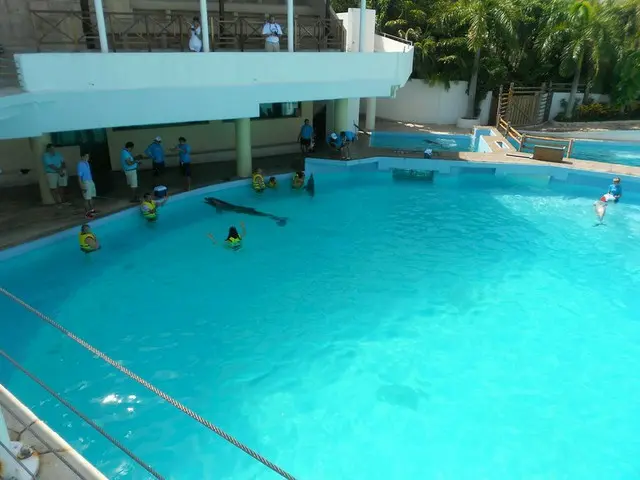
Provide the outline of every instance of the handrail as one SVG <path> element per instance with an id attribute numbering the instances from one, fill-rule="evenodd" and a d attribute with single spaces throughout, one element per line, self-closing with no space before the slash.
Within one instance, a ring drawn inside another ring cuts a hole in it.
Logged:
<path id="1" fill-rule="evenodd" d="M 41 380 L 21 365 L 4 351 L 0 349 L 0 356 L 3 357 L 19 370 L 44 389 L 59 402 L 70 410 L 82 420 L 104 437 L 111 443 L 119 449 L 154 477 L 159 480 L 164 480 L 164 477 L 155 470 L 148 464 L 140 459 L 131 451 L 85 415 L 78 410 L 70 403 L 61 397 Z M 83 478 L 66 460 L 62 461 L 76 474 Z M 53 452 L 56 450 L 46 443 L 44 444 Z"/>
<path id="2" fill-rule="evenodd" d="M 176 12 L 124 12 L 106 11 L 104 15 L 110 51 L 189 51 L 190 27 L 194 13 Z M 95 15 L 76 11 L 45 10 L 31 9 L 30 13 L 33 25 L 35 49 L 40 52 L 53 50 L 82 51 L 99 50 L 99 43 Z M 262 30 L 265 21 L 262 15 L 227 13 L 224 18 L 208 16 L 211 50 L 232 50 L 239 51 L 264 49 Z M 299 51 L 310 50 L 346 50 L 346 33 L 344 27 L 338 19 L 315 16 L 296 15 L 294 19 L 295 50 Z M 285 40 L 290 32 L 284 31 Z"/>
<path id="3" fill-rule="evenodd" d="M 414 45 L 413 41 L 400 37 L 385 33 L 386 32 L 376 31 L 376 34 L 389 39 L 413 46 Z"/>
<path id="4" fill-rule="evenodd" d="M 4 288 L 0 286 L 0 293 L 1 293 L 38 317 L 110 365 L 136 382 L 161 398 L 182 412 L 255 459 L 287 480 L 297 480 L 293 476 L 241 442 L 170 396 L 91 345 L 81 338 L 77 336 L 49 317 L 36 309 Z"/>

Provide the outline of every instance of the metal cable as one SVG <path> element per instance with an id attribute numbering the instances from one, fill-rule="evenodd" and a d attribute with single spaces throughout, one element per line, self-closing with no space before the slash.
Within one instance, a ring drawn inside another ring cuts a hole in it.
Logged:
<path id="1" fill-rule="evenodd" d="M 31 426 L 21 419 L 20 419 L 16 413 L 14 413 L 8 405 L 0 400 L 0 405 L 3 409 L 11 414 L 16 421 L 21 424 L 24 429 L 30 431 L 37 440 L 41 442 L 44 446 L 48 448 L 51 453 L 55 456 L 71 470 L 75 474 L 82 480 L 86 480 L 84 476 L 80 474 L 74 466 L 70 462 L 60 455 L 52 445 L 47 441 L 42 438 L 36 431 L 31 428 Z"/>
<path id="2" fill-rule="evenodd" d="M 0 292 L 40 318 L 112 366 L 155 394 L 160 397 L 185 414 L 197 421 L 201 424 L 278 474 L 282 477 L 288 480 L 296 480 L 296 478 L 261 455 L 240 442 L 236 439 L 198 414 L 148 382 L 128 369 L 109 357 L 50 318 L 11 293 L 2 287 L 0 287 Z"/>
<path id="3" fill-rule="evenodd" d="M 4 357 L 18 369 L 39 385 L 66 407 L 97 431 L 103 436 L 156 478 L 160 480 L 164 480 L 164 477 L 161 475 L 149 465 L 141 460 L 131 451 L 85 415 L 83 414 L 67 401 L 60 396 L 37 377 L 22 366 L 4 351 L 0 349 L 0 356 Z M 50 450 L 54 451 L 51 446 L 44 443 Z"/>

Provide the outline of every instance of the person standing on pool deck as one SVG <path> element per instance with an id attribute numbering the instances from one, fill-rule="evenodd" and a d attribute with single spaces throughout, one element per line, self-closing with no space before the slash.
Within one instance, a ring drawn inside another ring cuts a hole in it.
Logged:
<path id="1" fill-rule="evenodd" d="M 141 163 L 139 158 L 134 158 L 131 152 L 134 147 L 134 142 L 127 142 L 121 153 L 121 164 L 126 177 L 127 185 L 132 189 L 132 196 L 131 203 L 138 203 L 139 199 L 137 195 L 138 182 L 137 173 L 138 165 Z"/>
<path id="2" fill-rule="evenodd" d="M 191 148 L 184 137 L 179 137 L 179 144 L 174 147 L 173 150 L 178 151 L 180 168 L 183 176 L 186 178 L 186 190 L 189 191 L 191 187 Z"/>
<path id="3" fill-rule="evenodd" d="M 46 150 L 42 158 L 49 187 L 54 200 L 58 205 L 65 204 L 63 197 L 63 189 L 67 187 L 68 183 L 68 176 L 66 170 L 66 166 L 62 155 L 55 151 L 53 144 L 50 143 L 46 145 Z"/>
<path id="4" fill-rule="evenodd" d="M 349 131 L 342 131 L 340 134 L 340 149 L 341 155 L 343 159 L 350 159 L 350 152 L 349 145 L 354 142 L 357 138 L 356 133 Z"/>
<path id="5" fill-rule="evenodd" d="M 86 218 L 91 219 L 95 217 L 96 212 L 93 205 L 93 200 L 96 196 L 96 190 L 95 185 L 92 179 L 92 174 L 89 162 L 89 154 L 85 152 L 82 155 L 80 160 L 77 165 L 77 175 L 79 184 L 85 204 L 85 214 Z"/>
<path id="6" fill-rule="evenodd" d="M 164 149 L 162 145 L 162 140 L 160 136 L 157 136 L 151 144 L 147 148 L 144 153 L 148 157 L 152 159 L 152 164 L 154 175 L 156 178 L 156 184 L 160 183 L 164 173 L 165 169 L 165 154 Z"/>
<path id="7" fill-rule="evenodd" d="M 301 150 L 303 154 L 307 154 L 310 149 L 314 132 L 313 126 L 310 125 L 309 120 L 305 118 L 304 123 L 301 127 L 298 137 L 298 141 L 300 145 Z"/>

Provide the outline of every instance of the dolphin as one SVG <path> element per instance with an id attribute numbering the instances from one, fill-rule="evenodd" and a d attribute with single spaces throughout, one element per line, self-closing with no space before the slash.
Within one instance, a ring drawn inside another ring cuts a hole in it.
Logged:
<path id="1" fill-rule="evenodd" d="M 275 220 L 276 224 L 280 226 L 286 225 L 288 219 L 270 214 L 258 211 L 254 208 L 236 205 L 224 201 L 213 197 L 206 197 L 203 201 L 216 208 L 217 213 L 221 213 L 224 211 L 231 211 L 244 214 L 262 217 L 267 217 Z"/>
<path id="2" fill-rule="evenodd" d="M 305 187 L 305 189 L 311 197 L 314 197 L 315 193 L 315 182 L 313 174 L 311 174 L 309 178 Z"/>

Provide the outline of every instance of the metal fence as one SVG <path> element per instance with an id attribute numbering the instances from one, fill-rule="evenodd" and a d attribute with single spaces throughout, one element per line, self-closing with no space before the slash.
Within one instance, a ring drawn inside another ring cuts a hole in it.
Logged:
<path id="1" fill-rule="evenodd" d="M 194 13 L 161 12 L 104 12 L 109 51 L 187 51 Z M 33 46 L 36 51 L 83 51 L 100 49 L 95 14 L 76 11 L 30 10 L 34 33 Z M 222 18 L 208 17 L 211 50 L 235 51 L 260 50 L 264 48 L 264 38 L 261 32 L 266 19 L 261 15 L 228 13 Z M 319 16 L 307 16 L 295 15 L 294 22 L 295 51 L 345 50 L 346 33 L 341 21 L 336 18 L 325 19 Z M 286 44 L 288 32 L 284 31 L 282 42 Z M 276 19 L 285 24 L 287 19 Z"/>

